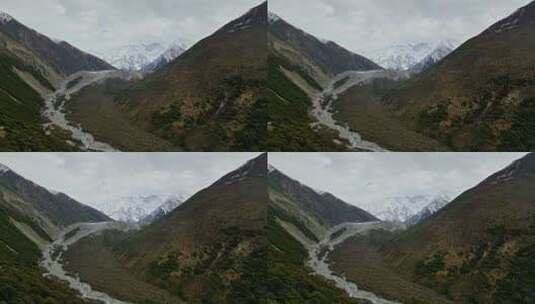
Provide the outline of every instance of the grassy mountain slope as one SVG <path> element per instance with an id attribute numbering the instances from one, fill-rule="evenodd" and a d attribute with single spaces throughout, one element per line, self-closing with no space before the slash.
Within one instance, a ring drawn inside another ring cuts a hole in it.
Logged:
<path id="1" fill-rule="evenodd" d="M 246 128 L 250 128 L 249 119 L 256 114 L 255 109 L 262 101 L 266 76 L 267 48 L 266 50 L 267 2 L 252 9 L 244 15 L 226 25 L 212 35 L 202 40 L 165 67 L 124 91 L 118 99 L 133 120 L 158 135 L 186 149 L 207 150 L 227 150 L 240 147 L 244 140 L 249 140 Z"/>
<path id="2" fill-rule="evenodd" d="M 349 298 L 345 292 L 338 289 L 331 283 L 319 277 L 310 274 L 311 270 L 305 266 L 305 262 L 308 258 L 308 251 L 282 227 L 276 219 L 278 217 L 273 213 L 275 209 L 270 208 L 270 213 L 267 228 L 267 236 L 269 241 L 268 260 L 268 288 L 270 292 L 266 297 L 273 303 L 362 303 L 366 303 L 361 301 Z"/>
<path id="3" fill-rule="evenodd" d="M 44 105 L 44 101 L 41 94 L 45 94 L 54 90 L 53 82 L 59 78 L 50 67 L 45 64 L 31 52 L 10 38 L 0 31 L 0 151 L 72 151 L 74 148 L 64 142 L 66 135 L 51 128 L 49 135 L 44 132 L 42 125 L 45 122 L 41 116 L 41 110 Z"/>
<path id="4" fill-rule="evenodd" d="M 304 212 L 308 214 L 310 218 L 314 218 L 316 222 L 321 223 L 324 227 L 329 228 L 347 222 L 362 222 L 377 221 L 376 217 L 361 209 L 348 204 L 329 193 L 322 193 L 302 184 L 297 181 L 292 179 L 274 168 L 269 174 L 269 184 L 271 189 L 284 197 L 274 202 L 280 201 L 283 205 L 282 207 L 288 211 L 292 209 L 299 212 Z M 288 206 L 289 203 L 294 206 Z"/>
<path id="5" fill-rule="evenodd" d="M 533 54 L 535 47 L 535 2 L 532 2 L 505 19 L 500 21 L 479 35 L 471 39 L 429 70 L 413 78 L 389 93 L 385 98 L 399 118 L 410 128 L 438 140 L 454 149 L 468 151 L 472 150 L 485 151 L 503 150 L 518 151 L 530 150 L 534 147 L 535 129 L 532 122 L 535 73 L 533 69 L 535 62 Z"/>
<path id="6" fill-rule="evenodd" d="M 57 235 L 62 226 L 77 222 L 109 220 L 106 216 L 63 195 L 54 195 L 11 171 L 1 171 L 0 175 L 0 302 L 17 304 L 30 303 L 59 303 L 80 304 L 85 302 L 63 282 L 43 276 L 43 270 L 38 264 L 41 257 L 41 249 L 52 241 Z"/>
<path id="7" fill-rule="evenodd" d="M 395 117 L 381 101 L 387 94 L 401 82 L 388 79 L 375 79 L 370 83 L 354 86 L 338 96 L 338 100 L 334 103 L 335 113 L 334 118 L 342 122 L 347 122 L 353 129 L 358 131 L 364 138 L 377 143 L 389 150 L 396 151 L 448 151 L 450 148 L 429 137 L 408 128 Z"/>
<path id="8" fill-rule="evenodd" d="M 38 225 L 15 211 L 6 209 L 3 204 L 3 199 L 0 200 L 0 302 L 16 304 L 31 303 L 59 303 L 78 304 L 85 303 L 78 296 L 64 284 L 54 280 L 43 277 L 40 269 L 38 265 L 38 261 L 41 257 L 41 253 L 37 245 L 25 236 L 13 223 L 9 218 L 15 218 L 34 226 Z"/>
<path id="9" fill-rule="evenodd" d="M 373 216 L 358 208 L 349 205 L 329 194 L 320 194 L 308 187 L 286 176 L 278 170 L 271 168 L 268 178 L 270 200 L 269 205 L 267 232 L 267 237 L 269 241 L 268 260 L 268 274 L 273 300 L 277 303 L 303 303 L 314 301 L 318 303 L 368 303 L 364 301 L 350 298 L 344 291 L 339 289 L 332 283 L 319 276 L 311 274 L 312 270 L 305 263 L 309 257 L 307 246 L 324 238 L 328 229 L 340 223 L 351 221 L 355 222 L 374 220 Z"/>
<path id="10" fill-rule="evenodd" d="M 535 264 L 528 257 L 535 247 L 535 204 L 532 185 L 535 179 L 535 154 L 530 154 L 490 177 L 475 187 L 462 194 L 450 204 L 431 218 L 411 228 L 386 245 L 381 249 L 389 264 L 400 273 L 421 284 L 435 289 L 457 302 L 468 303 L 528 303 L 533 300 L 535 295 L 529 283 L 533 278 Z"/>
<path id="11" fill-rule="evenodd" d="M 83 266 L 73 268 L 89 281 L 102 286 L 103 290 L 114 293 L 120 298 L 128 298 L 134 295 L 139 298 L 149 298 L 151 294 L 150 290 L 165 290 L 169 296 L 192 303 L 210 302 L 219 303 L 241 303 L 256 302 L 262 299 L 260 290 L 266 270 L 265 249 L 266 245 L 265 230 L 267 214 L 267 198 L 266 183 L 267 155 L 264 154 L 226 175 L 210 186 L 200 191 L 169 214 L 139 231 L 121 236 L 110 236 L 108 240 L 88 240 L 76 245 L 70 251 L 68 259 L 75 265 Z M 102 267 L 105 271 L 96 271 L 91 267 L 83 267 L 95 256 L 101 256 L 105 262 Z M 115 280 L 121 275 L 130 275 L 129 282 Z M 143 284 L 153 285 L 148 289 L 137 288 Z"/>
<path id="12" fill-rule="evenodd" d="M 366 70 L 381 69 L 378 65 L 363 57 L 347 50 L 333 42 L 324 42 L 309 34 L 295 27 L 273 14 L 269 12 L 268 37 L 268 47 L 269 51 L 267 92 L 268 124 L 267 146 L 270 151 L 346 151 L 343 141 L 339 138 L 337 133 L 316 123 L 309 113 L 312 108 L 312 98 L 328 85 L 331 78 L 342 72 L 350 70 Z"/>

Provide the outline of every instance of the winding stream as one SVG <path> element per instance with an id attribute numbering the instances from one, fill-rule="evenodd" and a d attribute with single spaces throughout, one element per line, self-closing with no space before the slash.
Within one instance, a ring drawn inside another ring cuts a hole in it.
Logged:
<path id="1" fill-rule="evenodd" d="M 361 135 L 350 128 L 348 124 L 340 122 L 333 118 L 334 113 L 333 104 L 341 93 L 356 85 L 368 83 L 374 79 L 384 78 L 393 79 L 399 79 L 407 76 L 399 72 L 387 70 L 374 70 L 370 71 L 350 71 L 342 73 L 333 78 L 328 86 L 323 92 L 319 93 L 312 98 L 313 106 L 312 115 L 317 119 L 318 123 L 339 132 L 340 137 L 349 142 L 349 148 L 355 150 L 361 150 L 373 152 L 385 152 L 388 151 L 375 143 L 362 139 Z"/>
<path id="2" fill-rule="evenodd" d="M 86 71 L 78 72 L 65 79 L 58 90 L 47 97 L 45 101 L 45 107 L 43 114 L 50 122 L 44 125 L 45 128 L 50 125 L 54 125 L 58 127 L 71 132 L 73 139 L 82 143 L 82 149 L 90 151 L 111 152 L 116 151 L 111 145 L 102 142 L 96 141 L 93 135 L 83 130 L 80 125 L 70 121 L 66 118 L 65 107 L 65 103 L 70 100 L 71 95 L 90 85 L 97 83 L 110 78 L 128 78 L 123 71 L 109 70 L 110 71 Z"/>
<path id="3" fill-rule="evenodd" d="M 131 304 L 129 303 L 115 299 L 104 293 L 93 290 L 89 284 L 82 282 L 79 277 L 75 277 L 67 273 L 63 267 L 63 254 L 71 245 L 84 238 L 91 235 L 95 235 L 101 233 L 106 230 L 115 230 L 126 231 L 136 229 L 136 227 L 128 224 L 116 222 L 104 222 L 100 223 L 83 223 L 70 226 L 61 232 L 57 240 L 46 247 L 43 251 L 43 259 L 39 264 L 47 270 L 44 276 L 53 276 L 68 283 L 69 287 L 79 292 L 84 299 L 99 301 L 105 304 Z"/>
<path id="4" fill-rule="evenodd" d="M 334 274 L 330 268 L 327 260 L 329 255 L 328 253 L 333 251 L 336 246 L 351 237 L 360 234 L 365 234 L 372 230 L 381 229 L 385 229 L 392 230 L 397 228 L 391 224 L 380 222 L 368 222 L 364 223 L 346 223 L 335 226 L 329 230 L 326 237 L 320 242 L 309 247 L 309 252 L 310 258 L 306 264 L 313 269 L 315 274 L 322 276 L 328 280 L 333 281 L 337 287 L 346 291 L 350 297 L 367 300 L 374 304 L 399 304 L 399 302 L 394 302 L 381 298 L 373 293 L 359 289 L 357 285 L 349 281 L 345 278 Z M 343 233 L 335 238 L 331 239 L 332 235 L 343 230 Z"/>

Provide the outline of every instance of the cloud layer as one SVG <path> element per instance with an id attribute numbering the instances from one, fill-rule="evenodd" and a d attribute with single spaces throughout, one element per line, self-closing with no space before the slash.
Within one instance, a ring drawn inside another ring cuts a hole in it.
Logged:
<path id="1" fill-rule="evenodd" d="M 281 171 L 305 184 L 319 190 L 331 192 L 347 202 L 363 208 L 392 197 L 433 194 L 447 192 L 456 195 L 474 186 L 493 173 L 505 167 L 518 158 L 522 157 L 526 153 L 269 153 L 269 162 Z"/>
<path id="2" fill-rule="evenodd" d="M 269 0 L 270 9 L 287 21 L 319 37 L 335 41 L 356 52 L 369 56 L 376 50 L 395 44 L 442 41 L 443 40 L 453 40 L 460 43 L 476 35 L 497 21 L 506 17 L 520 7 L 528 4 L 530 0 L 407 0 L 400 1 L 380 0 Z"/>

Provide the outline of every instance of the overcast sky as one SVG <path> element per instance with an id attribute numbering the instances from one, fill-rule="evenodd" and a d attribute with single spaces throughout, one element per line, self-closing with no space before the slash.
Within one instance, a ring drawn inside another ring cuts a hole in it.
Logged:
<path id="1" fill-rule="evenodd" d="M 528 4 L 532 0 L 406 0 L 400 1 L 386 0 L 269 0 L 270 10 L 294 25 L 318 37 L 334 41 L 353 51 L 369 56 L 376 50 L 395 44 L 412 43 L 440 40 L 453 40 L 460 43 L 478 34 L 497 21 L 503 19 L 520 7 Z"/>
<path id="2" fill-rule="evenodd" d="M 259 153 L 0 153 L 0 163 L 4 164 L 22 176 L 46 188 L 65 193 L 79 201 L 91 206 L 96 206 L 95 202 L 105 202 L 132 195 L 173 194 L 191 195 L 214 182 L 222 176 L 244 164 L 248 160 L 254 157 Z"/>
<path id="3" fill-rule="evenodd" d="M 391 197 L 419 195 L 432 195 L 445 192 L 450 193 L 456 196 L 462 192 L 474 186 L 490 175 L 505 167 L 515 160 L 525 155 L 525 153 L 269 153 L 269 163 L 289 176 L 315 189 L 329 192 L 350 203 L 365 209 L 370 205 Z"/>
<path id="4" fill-rule="evenodd" d="M 85 50 L 95 50 L 100 52 L 115 47 L 133 43 L 146 42 L 171 41 L 179 39 L 184 39 L 195 42 L 209 35 L 228 22 L 240 16 L 251 8 L 262 2 L 258 0 L 105 0 L 1 0 L 0 5 L 0 10 L 6 12 L 19 21 L 50 37 L 67 41 L 76 46 Z"/>

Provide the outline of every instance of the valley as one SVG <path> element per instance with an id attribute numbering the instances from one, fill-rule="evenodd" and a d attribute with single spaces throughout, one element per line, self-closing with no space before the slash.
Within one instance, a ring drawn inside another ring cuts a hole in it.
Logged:
<path id="1" fill-rule="evenodd" d="M 361 86 L 369 83 L 376 79 L 388 79 L 397 80 L 405 77 L 403 74 L 392 71 L 380 70 L 372 70 L 374 71 L 358 72 L 350 71 L 338 75 L 333 78 L 327 88 L 317 95 L 312 98 L 313 107 L 312 114 L 319 123 L 338 132 L 340 137 L 349 142 L 348 148 L 351 150 L 374 152 L 384 152 L 387 150 L 374 143 L 362 139 L 361 135 L 351 129 L 348 125 L 335 120 L 333 113 L 334 111 L 334 105 L 338 99 L 338 95 L 342 94 L 348 89 L 354 86 Z"/>
<path id="2" fill-rule="evenodd" d="M 310 258 L 307 264 L 313 269 L 314 273 L 321 276 L 330 281 L 334 281 L 337 287 L 346 291 L 350 297 L 368 301 L 373 304 L 393 304 L 399 302 L 390 301 L 379 297 L 371 292 L 363 290 L 354 283 L 341 276 L 334 273 L 329 264 L 328 258 L 335 247 L 342 243 L 347 239 L 357 235 L 364 235 L 370 231 L 375 230 L 387 230 L 392 229 L 388 224 L 377 222 L 369 223 L 347 223 L 338 225 L 330 229 L 327 233 L 327 237 L 315 245 L 309 248 L 309 254 Z"/>
<path id="3" fill-rule="evenodd" d="M 374 214 L 380 215 L 384 220 L 330 193 L 312 188 L 287 175 L 268 162 L 268 154 L 264 153 L 225 173 L 183 202 L 156 196 L 133 199 L 122 206 L 126 215 L 129 207 L 148 208 L 154 201 L 162 204 L 145 216 L 124 217 L 113 208 L 107 208 L 107 213 L 121 220 L 115 221 L 99 211 L 78 202 L 65 194 L 54 192 L 26 179 L 6 166 L 0 166 L 0 249 L 2 269 L 24 275 L 15 281 L 0 274 L 0 286 L 11 286 L 8 293 L 0 288 L 0 299 L 10 301 L 20 300 L 25 289 L 35 288 L 52 300 L 68 296 L 75 303 L 197 303 L 209 301 L 224 303 L 265 300 L 277 303 L 305 302 L 315 298 L 321 303 L 375 304 L 406 303 L 516 303 L 533 295 L 529 285 L 533 264 L 529 258 L 533 247 L 533 191 L 531 186 L 535 173 L 534 153 L 522 156 L 504 168 L 492 173 L 475 185 L 466 181 L 466 190 L 452 200 L 440 195 L 408 195 L 392 202 L 375 200 Z M 394 176 L 383 182 L 396 182 L 398 187 L 405 187 L 428 171 L 421 171 L 402 182 Z M 496 159 L 482 154 L 471 161 L 490 162 L 488 172 L 494 171 Z M 364 182 L 352 173 L 345 177 L 354 182 Z M 441 163 L 433 169 L 450 176 Z M 285 167 L 305 164 L 300 161 L 287 163 Z M 322 167 L 309 162 L 306 169 Z M 461 167 L 457 158 L 449 165 Z M 277 164 L 285 154 L 276 155 Z M 505 155 L 503 163 L 514 156 Z M 516 290 L 515 283 L 525 287 Z M 477 285 L 481 292 L 474 292 Z"/>
<path id="4" fill-rule="evenodd" d="M 83 299 L 94 300 L 106 304 L 129 304 L 128 302 L 124 302 L 113 298 L 106 294 L 95 290 L 88 284 L 81 281 L 79 277 L 75 277 L 67 273 L 63 265 L 64 255 L 70 246 L 84 238 L 95 236 L 107 230 L 115 230 L 126 231 L 138 228 L 135 226 L 129 226 L 125 224 L 112 222 L 104 222 L 102 223 L 85 223 L 72 225 L 63 230 L 59 235 L 57 240 L 47 246 L 43 252 L 43 257 L 40 263 L 46 270 L 45 276 L 52 276 L 58 278 L 59 280 L 68 282 L 69 287 L 79 293 Z"/>
<path id="5" fill-rule="evenodd" d="M 66 107 L 71 100 L 71 96 L 77 93 L 85 87 L 98 84 L 111 78 L 122 78 L 127 77 L 124 72 L 113 70 L 111 71 L 89 72 L 84 71 L 75 73 L 64 80 L 59 89 L 50 95 L 45 101 L 45 109 L 43 114 L 50 123 L 45 124 L 45 130 L 49 125 L 54 125 L 62 129 L 71 134 L 72 139 L 71 144 L 81 143 L 81 150 L 91 151 L 112 152 L 116 150 L 107 143 L 96 141 L 93 135 L 85 131 L 79 123 L 74 122 L 67 120 Z"/>

